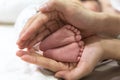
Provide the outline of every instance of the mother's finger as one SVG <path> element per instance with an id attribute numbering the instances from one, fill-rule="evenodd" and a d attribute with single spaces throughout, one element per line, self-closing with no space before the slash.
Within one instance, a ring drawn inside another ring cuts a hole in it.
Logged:
<path id="1" fill-rule="evenodd" d="M 33 15 L 30 19 L 29 18 L 27 22 L 23 28 L 19 36 L 20 38 L 22 35 L 26 30 L 32 23 L 37 17 L 39 15 L 37 14 L 35 15 Z"/>
<path id="2" fill-rule="evenodd" d="M 64 25 L 60 22 L 59 23 L 55 20 L 47 22 L 45 26 L 42 27 L 45 28 L 43 31 L 39 31 L 38 35 L 33 38 L 33 39 L 28 46 L 29 48 L 33 46 L 37 43 L 41 41 L 51 34 L 52 33 L 56 31 L 61 27 Z"/>
<path id="3" fill-rule="evenodd" d="M 17 54 L 21 59 L 25 61 L 36 65 L 41 66 L 45 68 L 55 72 L 63 70 L 68 70 L 69 69 L 69 65 L 66 63 L 58 62 L 54 60 L 44 57 L 42 55 L 34 53 L 30 53 L 25 51 L 18 51 Z"/>
<path id="4" fill-rule="evenodd" d="M 27 22 L 23 28 L 19 35 L 19 39 L 20 38 L 22 34 L 26 31 L 27 27 L 28 29 L 29 27 L 32 23 L 37 17 L 37 15 L 35 15 L 31 17 Z M 17 44 L 20 48 L 24 47 L 22 46 L 26 44 L 22 44 L 23 41 L 18 39 Z"/>
<path id="5" fill-rule="evenodd" d="M 35 31 L 39 31 L 37 30 L 41 29 L 42 26 L 50 20 L 51 20 L 57 17 L 58 16 L 55 16 L 56 13 L 51 12 L 53 13 L 47 13 L 45 14 L 44 12 L 44 14 L 40 12 L 37 14 L 39 14 L 32 24 L 30 26 L 23 34 L 21 37 L 23 40 L 27 40 L 30 36 L 28 36 L 37 32 Z M 54 16 L 53 17 L 53 15 L 54 15 Z"/>
<path id="6" fill-rule="evenodd" d="M 27 47 L 30 48 L 32 47 L 37 43 L 41 41 L 50 34 L 50 31 L 46 29 L 46 30 L 38 34 L 35 38 L 30 41 L 32 42 L 29 42 L 29 44 L 25 46 L 29 46 Z"/>
<path id="7" fill-rule="evenodd" d="M 48 12 L 57 10 L 57 11 L 65 13 L 63 12 L 67 10 L 67 8 L 71 7 L 71 6 L 70 2 L 71 3 L 77 2 L 81 4 L 79 0 L 70 0 L 72 1 L 66 0 L 50 0 L 47 2 L 46 3 L 41 9 L 40 7 L 40 11 L 44 12 Z M 68 4 L 68 2 L 69 2 L 69 3 Z"/>
<path id="8" fill-rule="evenodd" d="M 36 14 L 38 14 L 36 19 L 30 24 L 32 25 L 28 25 L 30 26 L 26 28 L 28 29 L 24 29 L 24 31 L 20 37 L 18 41 L 18 45 L 23 44 L 25 44 L 31 37 L 31 35 L 36 35 L 36 33 L 40 30 L 42 26 L 50 20 L 51 20 L 57 17 L 56 12 L 48 13 L 44 13 L 44 14 L 40 12 L 38 13 Z"/>
<path id="9" fill-rule="evenodd" d="M 39 41 L 41 41 L 42 40 L 42 37 L 41 36 L 47 36 L 47 34 L 49 34 L 49 33 L 44 26 L 43 27 L 41 27 L 41 29 L 39 30 L 39 32 L 36 32 L 36 34 L 31 35 L 31 37 L 23 45 L 25 48 L 32 48 L 38 42 L 37 38 L 41 38 Z M 36 41 L 35 44 L 32 44 L 32 42 L 35 40 Z M 31 47 L 29 47 L 29 45 L 32 45 Z M 41 36 L 38 35 L 41 35 Z M 38 36 L 39 36 L 39 37 Z"/>

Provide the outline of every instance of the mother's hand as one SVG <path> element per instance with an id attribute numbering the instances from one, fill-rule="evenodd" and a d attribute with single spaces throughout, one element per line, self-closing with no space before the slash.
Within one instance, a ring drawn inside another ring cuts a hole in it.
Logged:
<path id="1" fill-rule="evenodd" d="M 101 38 L 96 36 L 94 36 L 90 38 L 87 38 L 85 41 L 86 44 L 81 58 L 79 62 L 77 63 L 66 63 L 58 62 L 54 60 L 47 58 L 35 53 L 35 52 L 30 53 L 32 52 L 20 51 L 18 51 L 17 54 L 20 58 L 27 62 L 38 65 L 39 66 L 41 66 L 52 71 L 56 72 L 55 75 L 56 77 L 61 78 L 68 80 L 77 80 L 87 75 L 92 72 L 92 71 L 100 60 L 101 60 L 106 57 L 105 56 L 105 55 L 103 50 L 101 46 L 101 42 L 99 42 L 103 39 Z M 104 54 L 104 57 L 103 56 Z"/>
<path id="2" fill-rule="evenodd" d="M 98 21 L 94 18 L 96 18 L 95 13 L 89 10 L 85 9 L 82 5 L 79 0 L 50 0 L 50 1 L 46 3 L 43 7 L 43 8 L 40 9 L 40 12 L 39 12 L 31 18 L 29 20 L 26 24 L 20 35 L 20 37 L 17 43 L 20 49 L 21 48 L 25 48 L 33 46 L 35 44 L 43 39 L 51 33 L 49 32 L 53 32 L 60 28 L 62 26 L 68 24 L 70 24 L 76 27 L 81 30 L 81 31 L 84 37 L 84 33 L 86 36 L 90 35 L 90 32 L 92 35 L 92 30 L 94 30 L 95 29 L 91 29 L 94 27 L 92 23 L 95 21 Z"/>

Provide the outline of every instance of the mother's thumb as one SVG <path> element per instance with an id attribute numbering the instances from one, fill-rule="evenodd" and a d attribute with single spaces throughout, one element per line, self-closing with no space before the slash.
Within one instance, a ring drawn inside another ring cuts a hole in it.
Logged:
<path id="1" fill-rule="evenodd" d="M 41 12 L 60 11 L 61 12 L 64 11 L 65 8 L 67 6 L 66 4 L 69 0 L 50 0 L 44 4 L 40 9 Z M 66 2 L 66 3 L 65 2 Z"/>

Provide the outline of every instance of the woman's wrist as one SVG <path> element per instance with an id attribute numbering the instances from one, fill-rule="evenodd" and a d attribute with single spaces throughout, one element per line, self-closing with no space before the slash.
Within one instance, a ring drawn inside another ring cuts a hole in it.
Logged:
<path id="1" fill-rule="evenodd" d="M 102 31 L 106 28 L 104 27 L 106 23 L 105 22 L 107 18 L 106 14 L 105 16 L 104 13 L 96 12 L 91 11 L 89 14 L 90 14 L 90 23 L 89 21 L 90 25 L 89 23 L 88 25 L 90 29 L 89 30 L 93 31 L 91 32 L 99 33 L 104 32 Z"/>
<path id="2" fill-rule="evenodd" d="M 106 39 L 101 41 L 101 45 L 104 51 L 104 56 L 108 59 L 113 59 L 120 60 L 120 40 L 116 39 Z"/>
<path id="3" fill-rule="evenodd" d="M 96 25 L 95 26 L 96 26 L 96 30 L 98 31 L 98 33 L 104 33 L 104 34 L 108 34 L 108 35 L 117 36 L 118 34 L 120 34 L 120 15 L 108 14 L 108 13 L 96 13 L 97 14 L 97 17 L 96 17 Z M 97 30 L 98 29 L 98 30 Z"/>
<path id="4" fill-rule="evenodd" d="M 84 30 L 89 31 L 93 33 L 102 33 L 111 35 L 115 36 L 119 34 L 120 34 L 120 15 L 108 14 L 109 13 L 100 12 L 96 12 L 89 10 L 83 8 L 83 7 L 81 8 L 80 6 L 80 8 L 77 15 L 79 16 L 77 16 L 78 22 L 78 26 L 81 26 L 77 28 L 79 28 Z"/>
<path id="5" fill-rule="evenodd" d="M 93 21 L 92 19 L 93 23 L 92 22 L 93 25 L 92 26 L 94 31 L 96 31 L 96 33 L 103 33 L 106 27 L 105 28 L 106 25 L 107 15 L 103 14 L 105 13 L 100 13 L 94 12 L 93 17 Z"/>

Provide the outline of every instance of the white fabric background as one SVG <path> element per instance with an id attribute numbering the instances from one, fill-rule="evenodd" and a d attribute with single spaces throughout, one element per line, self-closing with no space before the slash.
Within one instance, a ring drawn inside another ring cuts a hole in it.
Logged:
<path id="1" fill-rule="evenodd" d="M 16 19 L 22 10 L 28 6 L 36 4 L 42 4 L 48 0 L 0 0 L 0 22 L 14 23 L 16 20 Z"/>
<path id="2" fill-rule="evenodd" d="M 16 56 L 16 52 L 18 49 L 16 45 L 16 40 L 17 40 L 16 36 L 16 32 L 13 26 L 0 25 L 0 80 L 58 80 L 54 78 L 53 75 L 45 70 L 42 69 L 38 70 L 36 69 L 38 68 L 34 65 L 29 64 L 24 62 L 18 57 Z"/>
<path id="3" fill-rule="evenodd" d="M 120 0 L 110 0 L 113 8 L 114 8 L 119 11 L 120 11 Z"/>
<path id="4" fill-rule="evenodd" d="M 0 80 L 56 80 L 58 79 L 54 78 L 53 74 L 48 71 L 41 69 L 38 70 L 38 67 L 34 65 L 30 64 L 24 62 L 16 56 L 16 52 L 18 49 L 16 43 L 16 41 L 18 37 L 19 33 L 28 19 L 34 14 L 36 13 L 36 9 L 42 5 L 43 3 L 44 2 L 48 0 L 40 0 L 43 1 L 41 5 L 33 5 L 25 9 L 21 14 L 17 20 L 15 27 L 16 25 L 15 29 L 12 24 L 11 26 L 9 25 L 0 25 L 0 38 L 1 36 L 0 41 Z M 7 21 L 11 20 L 10 18 L 6 16 L 6 18 L 1 18 L 0 19 L 1 20 Z M 6 12 L 3 17 L 8 14 Z M 13 21 L 14 21 L 16 17 L 15 17 L 11 19 L 13 19 Z M 2 14 L 0 11 L 0 17 L 2 16 L 1 13 Z M 11 13 L 12 15 L 10 16 L 13 16 L 12 11 Z M 35 0 L 31 0 L 29 1 L 33 1 Z M 18 15 L 17 12 L 16 14 Z M 17 1 L 19 0 L 15 0 Z M 22 1 L 24 0 L 20 0 Z"/>

